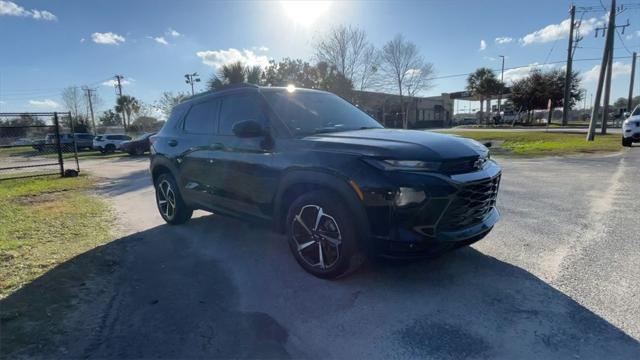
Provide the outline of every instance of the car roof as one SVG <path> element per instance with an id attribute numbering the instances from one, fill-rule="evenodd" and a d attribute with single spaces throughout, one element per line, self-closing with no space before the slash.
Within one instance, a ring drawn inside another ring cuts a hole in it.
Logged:
<path id="1" fill-rule="evenodd" d="M 176 107 L 188 106 L 188 105 L 211 97 L 211 98 L 230 93 L 255 92 L 284 92 L 289 91 L 287 87 L 258 86 L 253 84 L 242 83 L 240 84 L 236 84 L 224 86 L 222 89 L 207 91 L 190 97 L 180 103 Z M 300 87 L 296 87 L 296 92 L 325 93 L 331 94 L 325 91 Z"/>

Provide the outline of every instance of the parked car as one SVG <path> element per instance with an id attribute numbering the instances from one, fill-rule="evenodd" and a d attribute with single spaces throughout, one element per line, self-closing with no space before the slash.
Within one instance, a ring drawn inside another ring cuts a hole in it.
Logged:
<path id="1" fill-rule="evenodd" d="M 87 133 L 75 133 L 74 135 L 76 143 L 76 146 L 78 150 L 85 149 L 89 149 L 89 150 L 93 148 L 93 143 L 94 135 Z"/>
<path id="2" fill-rule="evenodd" d="M 624 121 L 623 126 L 622 141 L 622 145 L 626 147 L 631 147 L 633 142 L 640 142 L 640 104 L 633 111 L 628 118 Z"/>
<path id="3" fill-rule="evenodd" d="M 131 136 L 120 134 L 105 134 L 96 136 L 93 140 L 93 148 L 103 153 L 108 153 L 113 152 L 120 149 L 120 147 L 123 142 L 131 140 Z"/>
<path id="4" fill-rule="evenodd" d="M 123 151 L 127 152 L 131 155 L 141 155 L 149 151 L 150 147 L 150 142 L 149 138 L 156 133 L 145 133 L 135 139 L 121 143 L 120 148 Z"/>
<path id="5" fill-rule="evenodd" d="M 474 243 L 487 235 L 500 217 L 495 205 L 502 169 L 490 158 L 488 148 L 473 140 L 425 131 L 386 129 L 364 112 L 334 94 L 315 90 L 241 85 L 197 96 L 174 107 L 169 119 L 158 134 L 152 137 L 150 168 L 160 215 L 168 224 L 180 224 L 190 220 L 194 208 L 270 222 L 276 231 L 286 234 L 293 256 L 306 271 L 318 277 L 333 278 L 345 273 L 356 253 L 395 258 L 429 257 Z"/>
<path id="6" fill-rule="evenodd" d="M 32 145 L 33 142 L 29 139 L 23 138 L 21 138 L 16 140 L 10 145 L 15 146 L 27 146 Z"/>

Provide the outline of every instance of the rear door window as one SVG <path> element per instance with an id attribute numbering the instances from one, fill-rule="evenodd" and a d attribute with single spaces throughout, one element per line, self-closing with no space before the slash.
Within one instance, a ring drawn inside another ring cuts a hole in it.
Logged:
<path id="1" fill-rule="evenodd" d="M 261 104 L 258 97 L 250 94 L 244 95 L 237 95 L 224 98 L 222 102 L 222 107 L 220 111 L 220 120 L 219 131 L 220 135 L 233 135 L 233 131 L 232 131 L 234 124 L 241 121 L 252 120 L 256 121 L 264 125 L 266 124 L 266 117 L 263 112 Z"/>
<path id="2" fill-rule="evenodd" d="M 198 103 L 192 106 L 187 115 L 184 121 L 184 131 L 187 133 L 194 134 L 209 135 L 214 134 L 218 124 L 218 111 L 220 102 L 217 98 L 209 101 Z"/>

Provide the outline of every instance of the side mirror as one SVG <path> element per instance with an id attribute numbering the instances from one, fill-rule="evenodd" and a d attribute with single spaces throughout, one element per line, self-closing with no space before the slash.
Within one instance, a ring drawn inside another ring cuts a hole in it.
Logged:
<path id="1" fill-rule="evenodd" d="M 246 121 L 241 121 L 234 124 L 232 130 L 235 136 L 243 138 L 259 137 L 265 135 L 265 131 L 262 125 L 258 122 L 254 120 L 244 120 Z"/>

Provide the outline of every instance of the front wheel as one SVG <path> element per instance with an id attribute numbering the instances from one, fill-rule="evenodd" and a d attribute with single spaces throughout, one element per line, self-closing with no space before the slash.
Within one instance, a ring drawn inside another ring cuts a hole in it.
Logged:
<path id="1" fill-rule="evenodd" d="M 175 225 L 184 223 L 192 217 L 193 210 L 186 205 L 182 199 L 175 181 L 170 174 L 165 173 L 158 176 L 155 184 L 156 200 L 158 209 L 162 217 L 168 224 Z"/>
<path id="2" fill-rule="evenodd" d="M 624 138 L 623 136 L 622 141 L 622 146 L 627 147 L 631 147 L 632 145 L 632 138 Z"/>
<path id="3" fill-rule="evenodd" d="M 357 226 L 344 203 L 339 197 L 328 191 L 314 191 L 301 196 L 292 203 L 288 211 L 286 228 L 290 248 L 298 263 L 308 272 L 315 276 L 322 278 L 335 278 L 345 273 L 349 268 L 352 256 L 356 253 L 358 236 Z"/>

